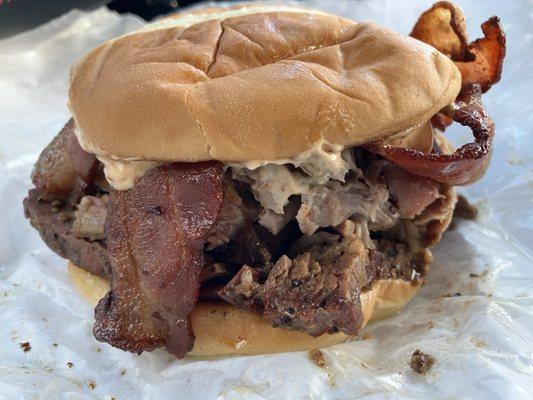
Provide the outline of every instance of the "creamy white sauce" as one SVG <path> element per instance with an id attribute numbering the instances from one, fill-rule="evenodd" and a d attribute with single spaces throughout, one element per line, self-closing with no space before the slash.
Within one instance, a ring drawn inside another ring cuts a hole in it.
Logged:
<path id="1" fill-rule="evenodd" d="M 104 171 L 106 179 L 113 188 L 117 190 L 127 190 L 133 187 L 135 180 L 142 177 L 146 173 L 153 168 L 159 165 L 159 163 L 151 161 L 133 160 L 124 160 L 98 155 L 97 158 L 101 161 L 104 166 Z"/>
<path id="2" fill-rule="evenodd" d="M 151 169 L 163 164 L 159 162 L 149 161 L 132 158 L 123 158 L 107 153 L 91 142 L 87 140 L 83 132 L 76 127 L 75 134 L 82 148 L 89 153 L 95 154 L 98 160 L 103 164 L 105 177 L 109 184 L 116 190 L 127 190 L 132 188 L 136 179 L 140 178 Z"/>
<path id="3" fill-rule="evenodd" d="M 342 156 L 345 147 L 341 145 L 331 143 L 323 139 L 321 139 L 314 144 L 311 148 L 303 152 L 292 158 L 269 160 L 254 160 L 238 163 L 228 163 L 227 165 L 235 171 L 242 169 L 254 170 L 267 165 L 278 165 L 291 164 L 296 167 L 301 168 L 305 173 L 313 178 L 318 183 L 323 183 L 332 178 L 343 181 L 346 174 L 350 167 L 347 161 Z"/>
<path id="4" fill-rule="evenodd" d="M 239 174 L 239 170 L 248 170 L 252 171 L 265 166 L 279 166 L 289 164 L 301 169 L 317 183 L 322 184 L 331 179 L 342 181 L 351 166 L 351 160 L 347 159 L 343 154 L 345 146 L 328 142 L 324 139 L 320 139 L 309 149 L 292 158 L 265 160 L 253 160 L 237 163 L 227 163 L 226 167 L 232 168 L 234 174 Z M 76 135 L 83 149 L 96 155 L 103 165 L 106 178 L 110 185 L 117 190 L 127 190 L 133 187 L 134 182 L 150 170 L 162 164 L 162 162 L 149 161 L 130 158 L 123 158 L 106 153 L 85 138 L 81 131 L 76 130 Z M 403 137 L 409 135 L 418 125 L 393 135 L 391 138 Z"/>

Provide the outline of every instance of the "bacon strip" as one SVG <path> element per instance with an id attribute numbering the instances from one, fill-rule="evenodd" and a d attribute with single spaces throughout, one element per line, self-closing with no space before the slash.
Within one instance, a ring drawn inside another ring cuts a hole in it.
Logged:
<path id="1" fill-rule="evenodd" d="M 461 73 L 463 86 L 475 83 L 480 84 L 483 92 L 488 91 L 492 85 L 500 81 L 506 50 L 506 38 L 498 17 L 492 17 L 481 25 L 484 37 L 468 44 L 464 14 L 459 7 L 447 1 L 441 1 L 436 3 L 428 10 L 422 14 L 411 32 L 411 36 L 432 46 L 455 61 Z"/>
<path id="2" fill-rule="evenodd" d="M 493 120 L 488 116 L 481 103 L 481 86 L 477 84 L 472 84 L 464 87 L 458 97 L 455 110 L 453 114 L 453 120 L 471 129 L 476 141 L 464 145 L 451 154 L 425 154 L 416 150 L 394 147 L 373 143 L 366 145 L 366 149 L 381 156 L 399 166 L 416 175 L 424 176 L 439 182 L 454 185 L 464 185 L 478 180 L 484 173 L 490 160 L 494 126 Z"/>
<path id="3" fill-rule="evenodd" d="M 197 301 L 199 293 L 201 269 L 204 263 L 203 247 L 209 231 L 216 221 L 221 208 L 223 196 L 221 179 L 222 165 L 217 162 L 183 163 L 168 164 L 152 170 L 137 181 L 131 190 L 113 192 L 110 197 L 106 228 L 108 239 L 108 253 L 112 267 L 111 289 L 95 308 L 96 322 L 93 331 L 97 339 L 124 350 L 135 352 L 149 351 L 162 346 L 177 357 L 182 357 L 193 348 L 194 339 L 189 320 L 189 315 Z"/>
<path id="4" fill-rule="evenodd" d="M 476 141 L 467 144 L 458 149 L 452 154 L 424 154 L 420 151 L 395 147 L 375 143 L 365 146 L 368 150 L 380 155 L 414 174 L 430 178 L 438 182 L 454 185 L 461 185 L 471 183 L 479 179 L 484 173 L 490 160 L 492 141 L 494 134 L 494 123 L 481 104 L 481 94 L 489 90 L 491 86 L 500 80 L 506 49 L 506 37 L 497 17 L 492 17 L 481 25 L 485 37 L 468 44 L 466 29 L 465 18 L 461 9 L 449 1 L 441 1 L 436 3 L 428 10 L 422 14 L 411 32 L 411 36 L 434 47 L 454 60 L 462 75 L 462 90 L 457 100 L 456 109 L 449 115 L 438 113 L 432 119 L 432 124 L 443 131 L 453 120 L 471 128 Z"/>
<path id="5" fill-rule="evenodd" d="M 500 81 L 503 67 L 503 62 L 506 52 L 506 37 L 501 26 L 499 18 L 495 16 L 481 24 L 484 37 L 475 41 L 468 46 L 469 51 L 475 55 L 475 62 L 461 61 L 455 62 L 461 73 L 463 86 L 473 83 L 480 84 L 483 92 L 488 91 L 492 85 Z"/>

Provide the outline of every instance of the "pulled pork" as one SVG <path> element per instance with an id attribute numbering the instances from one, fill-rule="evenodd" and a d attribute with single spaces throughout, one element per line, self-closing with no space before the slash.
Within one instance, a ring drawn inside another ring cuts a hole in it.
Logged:
<path id="1" fill-rule="evenodd" d="M 320 167 L 314 164 L 312 160 L 323 160 L 319 158 L 312 158 L 306 161 L 307 170 L 294 168 L 284 165 L 268 164 L 252 170 L 243 167 L 233 168 L 232 172 L 235 179 L 248 183 L 255 198 L 263 209 L 258 222 L 275 234 L 295 216 L 302 233 L 310 235 L 322 227 L 336 226 L 353 216 L 360 216 L 380 228 L 391 226 L 398 220 L 398 215 L 389 201 L 389 192 L 383 180 L 379 178 L 380 168 L 373 165 L 368 168 L 369 174 L 365 174 L 355 163 L 352 150 L 345 150 L 339 157 L 338 163 L 343 166 L 330 179 L 326 179 L 322 174 L 318 180 L 314 175 L 310 175 L 305 171 L 315 171 Z M 299 202 L 291 201 L 294 196 L 299 197 Z M 378 165 L 382 166 L 382 162 L 376 161 Z"/>
<path id="2" fill-rule="evenodd" d="M 290 220 L 296 219 L 302 234 L 311 235 L 321 228 L 337 226 L 349 219 L 364 220 L 371 231 L 379 231 L 391 228 L 404 219 L 412 219 L 418 216 L 439 199 L 444 199 L 442 191 L 445 186 L 429 179 L 415 175 L 386 161 L 375 159 L 363 170 L 356 165 L 351 149 L 341 153 L 346 166 L 345 175 L 329 179 L 321 183 L 303 170 L 285 165 L 268 164 L 252 170 L 241 167 L 232 170 L 233 177 L 250 185 L 251 190 L 261 209 L 258 222 L 276 235 Z"/>
<path id="3" fill-rule="evenodd" d="M 77 209 L 72 227 L 72 232 L 76 237 L 89 240 L 89 241 L 104 240 L 106 236 L 104 229 L 105 222 L 107 214 L 107 195 L 99 197 L 87 195 L 81 198 L 80 202 L 77 207 Z"/>

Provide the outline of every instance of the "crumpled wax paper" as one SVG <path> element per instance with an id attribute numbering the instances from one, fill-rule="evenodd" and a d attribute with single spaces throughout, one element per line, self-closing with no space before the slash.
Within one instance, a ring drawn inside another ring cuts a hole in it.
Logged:
<path id="1" fill-rule="evenodd" d="M 70 285 L 64 261 L 47 248 L 23 216 L 22 200 L 31 185 L 30 174 L 37 155 L 69 118 L 66 102 L 68 73 L 71 63 L 101 41 L 139 27 L 143 22 L 131 16 L 119 16 L 103 8 L 92 12 L 74 11 L 31 32 L 0 42 L 0 399 L 202 399 L 420 399 L 424 398 L 507 399 L 533 398 L 533 165 L 531 153 L 533 149 L 533 3 L 529 1 L 465 1 L 460 2 L 466 13 L 472 39 L 480 35 L 479 24 L 494 13 L 500 16 L 508 36 L 508 52 L 502 82 L 484 96 L 486 106 L 498 125 L 493 162 L 483 181 L 461 190 L 481 208 L 479 222 L 458 221 L 434 250 L 435 260 L 424 287 L 400 315 L 369 325 L 365 340 L 338 345 L 324 350 L 328 372 L 313 364 L 305 352 L 205 360 L 176 360 L 162 350 L 135 356 L 96 341 L 92 336 L 93 310 Z M 407 34 L 421 12 L 430 6 L 431 1 L 336 1 L 310 1 L 307 5 L 359 20 L 372 20 Z M 415 374 L 409 367 L 410 355 L 418 348 L 435 356 L 438 362 L 424 375 Z M 453 136 L 456 141 L 469 139 L 469 132 L 457 127 Z M 19 343 L 29 342 L 31 350 L 24 352 Z M 449 293 L 462 293 L 457 297 L 444 297 Z"/>

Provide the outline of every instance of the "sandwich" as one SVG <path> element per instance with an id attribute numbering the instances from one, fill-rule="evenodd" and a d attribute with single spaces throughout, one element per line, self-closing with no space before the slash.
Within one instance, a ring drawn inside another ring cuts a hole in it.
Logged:
<path id="1" fill-rule="evenodd" d="M 439 2 L 423 14 L 408 37 L 368 22 L 355 22 L 322 12 L 270 4 L 241 4 L 227 8 L 207 8 L 176 14 L 100 45 L 76 63 L 71 70 L 68 104 L 73 116 L 38 158 L 32 176 L 34 185 L 24 202 L 25 214 L 50 248 L 69 262 L 70 277 L 79 291 L 96 304 L 93 334 L 98 340 L 135 354 L 163 347 L 178 358 L 295 351 L 323 347 L 356 338 L 368 322 L 397 313 L 421 287 L 432 260 L 430 247 L 438 242 L 451 221 L 457 197 L 453 187 L 477 181 L 486 170 L 492 150 L 494 123 L 481 104 L 481 95 L 500 79 L 505 50 L 505 36 L 496 16 L 483 23 L 484 38 L 468 43 L 463 12 L 450 2 Z M 454 121 L 471 130 L 475 139 L 455 150 L 442 133 Z"/>

